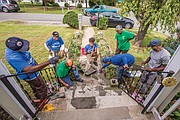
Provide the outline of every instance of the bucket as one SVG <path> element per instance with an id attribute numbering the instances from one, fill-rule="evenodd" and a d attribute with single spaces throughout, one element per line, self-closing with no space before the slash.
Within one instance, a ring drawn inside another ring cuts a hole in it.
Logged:
<path id="1" fill-rule="evenodd" d="M 84 55 L 84 48 L 81 48 L 81 55 Z"/>

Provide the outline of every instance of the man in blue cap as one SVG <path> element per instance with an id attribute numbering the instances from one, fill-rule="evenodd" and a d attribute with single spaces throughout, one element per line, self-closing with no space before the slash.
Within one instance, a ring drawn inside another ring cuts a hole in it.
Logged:
<path id="1" fill-rule="evenodd" d="M 120 67 L 116 70 L 117 78 L 119 85 L 123 83 L 122 82 L 121 78 L 123 74 L 124 70 L 126 70 L 134 64 L 134 56 L 130 54 L 117 54 L 119 55 L 115 55 L 111 57 L 105 57 L 103 60 L 104 65 L 103 66 L 100 70 L 100 72 L 105 68 L 111 64 L 119 66 Z"/>
<path id="2" fill-rule="evenodd" d="M 26 40 L 16 37 L 11 37 L 7 39 L 5 43 L 6 44 L 5 57 L 5 58 L 10 65 L 15 69 L 17 74 L 25 72 L 28 72 L 28 74 L 26 74 L 18 75 L 19 78 L 26 81 L 31 87 L 35 94 L 36 98 L 42 100 L 47 97 L 47 88 L 45 83 L 42 78 L 37 71 L 38 71 L 50 64 L 55 64 L 58 62 L 58 58 L 56 57 L 54 57 L 40 64 L 37 63 L 32 57 L 29 51 L 28 52 L 29 48 L 30 42 Z"/>
<path id="3" fill-rule="evenodd" d="M 148 86 L 151 86 L 154 82 L 157 76 L 157 71 L 163 71 L 168 63 L 170 59 L 170 55 L 171 56 L 169 52 L 161 46 L 161 41 L 158 39 L 155 39 L 151 40 L 148 46 L 149 48 L 150 46 L 152 50 L 150 52 L 150 56 L 143 62 L 142 63 L 143 67 L 146 63 L 147 65 L 147 69 L 146 67 L 144 72 L 143 70 L 143 72 L 140 79 L 141 85 L 139 91 L 139 93 L 144 94 L 146 93 Z"/>

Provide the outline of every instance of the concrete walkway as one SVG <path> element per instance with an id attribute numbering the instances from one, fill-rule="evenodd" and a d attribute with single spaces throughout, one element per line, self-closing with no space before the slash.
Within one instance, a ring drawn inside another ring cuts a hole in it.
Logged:
<path id="1" fill-rule="evenodd" d="M 41 113 L 39 116 L 42 120 L 49 120 L 51 117 L 51 120 L 154 120 L 153 116 L 143 115 L 141 114 L 142 108 L 133 100 L 123 92 L 115 86 L 116 87 L 112 87 L 107 84 L 101 84 L 106 81 L 105 77 L 101 74 L 93 73 L 95 74 L 93 74 L 89 76 L 84 76 L 81 78 L 85 81 L 83 83 L 75 82 L 74 83 L 74 89 L 72 90 L 69 89 L 65 91 L 66 98 L 62 99 L 58 99 L 50 102 L 54 105 L 56 111 L 52 112 Z M 84 31 L 84 36 L 82 42 L 82 47 L 84 47 L 87 43 L 88 45 L 88 39 L 93 36 L 94 32 L 93 28 L 89 27 Z"/>
<path id="2" fill-rule="evenodd" d="M 84 35 L 82 41 L 82 47 L 84 47 L 89 43 L 89 39 L 91 36 L 92 38 L 95 33 L 93 28 L 91 27 L 89 27 L 84 30 Z"/>

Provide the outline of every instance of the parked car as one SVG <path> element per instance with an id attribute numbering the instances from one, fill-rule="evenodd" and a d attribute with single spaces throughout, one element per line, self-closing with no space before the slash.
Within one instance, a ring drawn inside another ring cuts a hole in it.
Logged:
<path id="1" fill-rule="evenodd" d="M 96 13 L 98 13 L 98 10 L 100 13 L 105 12 L 110 12 L 117 13 L 117 10 L 108 8 L 108 6 L 100 5 L 95 5 L 94 7 L 85 9 L 84 11 L 84 15 L 90 16 Z"/>
<path id="2" fill-rule="evenodd" d="M 0 0 L 0 10 L 7 13 L 7 12 L 11 11 L 18 12 L 20 10 L 19 6 L 17 2 L 13 0 Z"/>
<path id="3" fill-rule="evenodd" d="M 133 27 L 134 25 L 134 21 L 128 18 L 123 17 L 121 16 L 117 13 L 107 12 L 102 12 L 104 13 L 101 13 L 100 12 L 99 17 L 107 17 L 109 22 L 108 21 L 108 26 L 111 27 L 115 27 L 117 25 L 123 25 L 121 26 L 127 29 L 129 29 Z M 95 15 L 90 18 L 90 22 L 92 26 L 96 26 L 96 23 L 98 19 L 98 15 L 97 14 Z"/>

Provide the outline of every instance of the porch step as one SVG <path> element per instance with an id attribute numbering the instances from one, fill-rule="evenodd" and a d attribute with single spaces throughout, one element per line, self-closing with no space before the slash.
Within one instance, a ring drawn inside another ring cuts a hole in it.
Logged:
<path id="1" fill-rule="evenodd" d="M 133 106 L 127 107 L 128 106 L 120 107 L 107 108 L 95 109 L 81 109 L 66 111 L 59 111 L 51 112 L 41 113 L 39 116 L 40 119 L 45 120 L 155 120 L 155 119 L 152 114 L 144 114 L 144 115 L 140 113 L 142 109 L 140 106 L 136 105 L 137 106 Z"/>
<path id="2" fill-rule="evenodd" d="M 81 109 L 69 111 L 65 111 L 59 112 L 48 113 L 43 116 L 43 120 L 50 120 L 48 119 L 55 120 L 120 120 L 125 119 L 132 120 L 131 116 L 130 116 L 128 107 L 117 107 L 115 108 L 111 108 L 95 109 Z"/>

